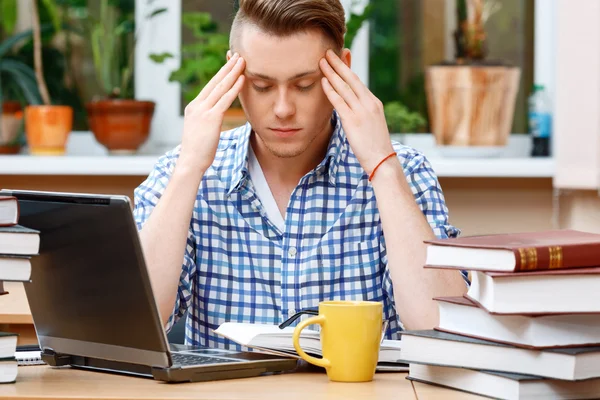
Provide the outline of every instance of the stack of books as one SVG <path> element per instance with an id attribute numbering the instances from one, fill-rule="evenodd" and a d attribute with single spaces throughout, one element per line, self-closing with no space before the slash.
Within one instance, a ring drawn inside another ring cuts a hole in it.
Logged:
<path id="1" fill-rule="evenodd" d="M 402 359 L 410 364 L 409 379 L 496 398 L 509 399 L 551 398 L 556 399 L 579 399 L 600 398 L 600 234 L 571 230 L 555 230 L 540 232 L 466 237 L 428 241 L 426 268 L 460 269 L 470 271 L 471 283 L 466 296 L 458 298 L 436 298 L 440 314 L 439 325 L 433 330 L 404 332 L 402 336 Z"/>
<path id="2" fill-rule="evenodd" d="M 39 232 L 18 224 L 19 216 L 19 207 L 18 200 L 14 197 L 0 195 L 0 295 L 10 295 L 4 288 L 4 281 L 26 282 L 30 280 L 31 274 L 31 257 L 38 254 L 40 241 Z M 15 355 L 17 344 L 17 335 L 9 332 L 0 332 L 0 383 L 15 382 L 17 375 L 17 362 Z"/>

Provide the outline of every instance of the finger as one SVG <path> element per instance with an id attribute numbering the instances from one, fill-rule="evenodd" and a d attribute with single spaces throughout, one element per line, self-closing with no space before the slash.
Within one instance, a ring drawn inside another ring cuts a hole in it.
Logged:
<path id="1" fill-rule="evenodd" d="M 243 73 L 245 66 L 243 58 L 239 58 L 234 67 L 226 76 L 221 82 L 218 82 L 212 91 L 204 101 L 207 107 L 211 108 L 231 89 L 236 82 L 239 77 Z"/>
<path id="2" fill-rule="evenodd" d="M 321 81 L 323 90 L 326 95 L 333 106 L 337 111 L 342 119 L 346 118 L 346 119 L 350 118 L 353 114 L 353 112 L 345 101 L 331 85 L 327 79 L 323 77 Z"/>
<path id="3" fill-rule="evenodd" d="M 225 78 L 236 65 L 239 58 L 239 54 L 235 53 L 226 64 L 222 66 L 218 72 L 213 77 L 204 87 L 197 96 L 190 104 L 199 101 L 206 99 L 216 86 L 220 82 Z"/>
<path id="4" fill-rule="evenodd" d="M 234 84 L 220 99 L 213 108 L 215 111 L 223 113 L 228 109 L 239 94 L 243 87 L 245 79 L 245 75 L 240 75 L 237 79 Z"/>
<path id="5" fill-rule="evenodd" d="M 362 100 L 363 97 L 367 97 L 371 94 L 367 87 L 363 84 L 355 73 L 331 50 L 327 50 L 326 55 L 326 59 L 329 64 L 338 75 L 347 83 L 358 98 Z"/>
<path id="6" fill-rule="evenodd" d="M 329 63 L 325 59 L 321 59 L 319 64 L 323 73 L 332 87 L 343 99 L 348 106 L 355 110 L 360 109 L 361 104 L 357 96 L 350 87 L 333 69 Z"/>

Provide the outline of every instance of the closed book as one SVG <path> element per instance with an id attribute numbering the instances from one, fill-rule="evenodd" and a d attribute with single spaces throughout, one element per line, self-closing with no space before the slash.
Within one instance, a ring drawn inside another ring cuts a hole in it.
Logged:
<path id="1" fill-rule="evenodd" d="M 39 231 L 19 225 L 10 226 L 0 227 L 0 254 L 23 255 L 38 255 L 40 242 Z"/>
<path id="2" fill-rule="evenodd" d="M 0 359 L 2 359 L 10 357 L 14 357 L 15 352 L 17 344 L 17 339 L 18 335 L 14 333 L 4 332 L 0 332 Z"/>
<path id="3" fill-rule="evenodd" d="M 19 206 L 17 198 L 13 196 L 4 196 L 0 195 L 0 226 L 11 226 L 17 224 L 19 216 Z"/>
<path id="4" fill-rule="evenodd" d="M 15 382 L 18 374 L 18 364 L 16 359 L 12 356 L 8 357 L 0 358 L 0 384 L 13 383 Z"/>
<path id="5" fill-rule="evenodd" d="M 29 256 L 5 255 L 0 254 L 0 281 L 20 281 L 22 282 L 30 280 L 31 272 L 31 262 Z"/>
<path id="6" fill-rule="evenodd" d="M 519 347 L 538 349 L 549 348 L 589 346 L 600 346 L 600 314 L 544 314 L 540 315 L 522 314 L 500 314 L 488 312 L 482 307 L 465 297 L 435 298 L 439 308 L 439 324 L 435 329 L 441 331 L 509 344 Z"/>
<path id="7" fill-rule="evenodd" d="M 499 399 L 511 400 L 568 399 L 595 399 L 600 398 L 600 379 L 593 379 L 577 381 L 568 381 L 544 378 L 530 375 L 517 374 L 449 367 L 417 364 L 411 364 L 408 379 L 418 382 L 426 383 Z"/>
<path id="8" fill-rule="evenodd" d="M 540 350 L 526 349 L 490 341 L 481 340 L 465 336 L 432 330 L 402 332 L 402 361 L 411 363 L 490 370 L 500 372 L 516 373 L 565 380 L 579 380 L 595 378 L 600 378 L 600 347 L 584 347 Z"/>
<path id="9" fill-rule="evenodd" d="M 578 313 L 600 313 L 600 268 L 582 268 L 561 270 L 512 273 L 489 272 L 473 271 L 471 277 L 471 284 L 467 292 L 467 296 L 490 312 L 501 314 L 540 314 L 559 313 L 563 314 Z"/>
<path id="10" fill-rule="evenodd" d="M 455 238 L 428 240 L 426 263 L 427 267 L 448 268 L 471 270 L 507 272 L 514 272 L 576 268 L 600 266 L 600 235 L 594 233 L 565 229 L 561 230 L 474 236 L 468 236 Z"/>

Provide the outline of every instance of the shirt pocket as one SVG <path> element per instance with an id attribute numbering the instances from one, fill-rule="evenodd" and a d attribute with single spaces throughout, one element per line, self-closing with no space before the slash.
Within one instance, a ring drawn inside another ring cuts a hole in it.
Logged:
<path id="1" fill-rule="evenodd" d="M 326 300 L 380 300 L 382 296 L 382 286 L 381 286 L 383 271 L 380 266 L 379 237 L 361 241 L 343 241 L 336 245 L 328 244 L 322 244 L 316 248 L 314 271 L 317 276 L 312 275 L 319 281 L 319 297 L 321 301 Z"/>

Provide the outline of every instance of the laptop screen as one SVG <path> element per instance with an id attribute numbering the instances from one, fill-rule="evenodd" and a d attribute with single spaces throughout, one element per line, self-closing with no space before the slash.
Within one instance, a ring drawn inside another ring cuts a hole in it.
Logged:
<path id="1" fill-rule="evenodd" d="M 90 351 L 91 354 L 76 354 L 91 356 L 113 353 L 123 347 L 166 353 L 167 345 L 163 329 L 151 289 L 129 201 L 124 197 L 94 196 L 42 196 L 17 193 L 12 194 L 19 198 L 20 210 L 20 224 L 40 231 L 40 254 L 32 258 L 32 281 L 25 286 L 37 333 L 41 343 L 51 343 L 55 352 L 63 352 L 59 347 L 66 343 L 70 354 Z M 127 361 L 134 362 L 130 354 L 121 356 Z"/>

